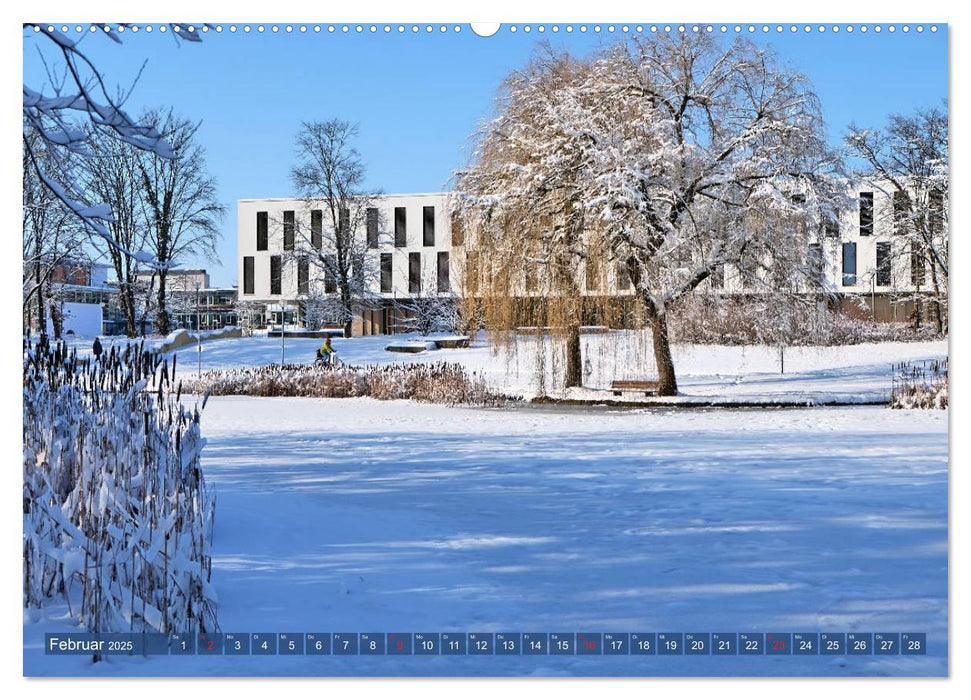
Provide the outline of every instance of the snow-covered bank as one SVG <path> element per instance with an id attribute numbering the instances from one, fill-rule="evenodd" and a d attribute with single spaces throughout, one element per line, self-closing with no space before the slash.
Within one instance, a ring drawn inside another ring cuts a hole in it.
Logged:
<path id="1" fill-rule="evenodd" d="M 784 352 L 784 373 L 780 373 L 780 350 L 763 346 L 717 346 L 683 345 L 673 347 L 681 394 L 710 399 L 772 402 L 772 397 L 791 396 L 801 401 L 819 403 L 826 397 L 855 402 L 887 400 L 890 392 L 891 363 L 945 357 L 949 350 L 945 341 L 913 343 L 891 343 L 813 348 L 787 348 Z M 641 333 L 625 332 L 583 335 L 584 381 L 586 392 L 581 397 L 557 388 L 555 377 L 562 372 L 562 363 L 553 350 L 535 337 L 522 336 L 510 352 L 491 347 L 482 336 L 468 348 L 446 349 L 409 354 L 387 352 L 388 335 L 333 340 L 341 360 L 350 365 L 453 361 L 476 373 L 503 393 L 530 397 L 542 394 L 579 398 L 610 398 L 609 387 L 614 379 L 654 378 L 650 344 Z M 312 363 L 321 341 L 314 339 L 287 339 L 282 346 L 279 338 L 253 337 L 210 341 L 202 346 L 201 370 L 265 366 L 279 363 L 282 357 L 289 363 Z M 199 365 L 195 346 L 178 352 L 180 373 L 194 375 Z M 417 340 L 420 336 L 394 336 L 400 340 Z"/>
<path id="2" fill-rule="evenodd" d="M 818 347 L 779 348 L 763 346 L 674 345 L 673 350 L 680 391 L 684 396 L 727 401 L 773 402 L 786 395 L 811 404 L 834 400 L 849 402 L 885 401 L 889 398 L 892 363 L 936 359 L 948 356 L 948 341 L 904 342 Z M 380 365 L 400 363 L 456 362 L 480 376 L 503 393 L 528 397 L 545 394 L 566 398 L 610 398 L 609 387 L 614 379 L 650 379 L 655 377 L 650 341 L 643 332 L 614 331 L 582 335 L 584 390 L 579 394 L 556 387 L 556 377 L 563 372 L 560 354 L 535 336 L 521 336 L 511 349 L 495 349 L 483 333 L 467 348 L 449 348 L 412 354 L 387 352 L 385 348 L 391 342 L 419 342 L 423 337 L 416 334 L 335 339 L 333 345 L 346 365 Z M 195 345 L 177 350 L 179 371 L 183 376 L 206 370 L 267 366 L 282 362 L 311 364 L 322 341 L 312 338 L 272 338 L 264 336 L 209 340 L 202 345 L 201 359 Z M 72 342 L 82 356 L 90 353 L 90 342 L 82 338 Z M 123 338 L 107 338 L 104 346 L 130 342 Z M 164 339 L 148 339 L 146 347 L 158 347 Z"/>
<path id="3" fill-rule="evenodd" d="M 83 659 L 43 656 L 43 632 L 64 630 L 55 609 L 47 620 L 24 625 L 26 674 L 254 675 L 943 675 L 947 670 L 947 412 L 892 411 L 878 408 L 763 410 L 630 411 L 549 409 L 483 410 L 358 399 L 266 399 L 214 397 L 204 413 L 204 470 L 218 497 L 213 575 L 222 631 L 800 631 L 927 632 L 927 657 L 394 657 L 214 657 L 114 659 L 94 668 Z"/>

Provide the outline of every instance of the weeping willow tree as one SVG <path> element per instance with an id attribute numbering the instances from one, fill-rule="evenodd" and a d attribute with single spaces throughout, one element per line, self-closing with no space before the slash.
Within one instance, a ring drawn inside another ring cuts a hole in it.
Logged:
<path id="1" fill-rule="evenodd" d="M 487 327 L 501 335 L 531 320 L 567 342 L 566 386 L 579 384 L 579 326 L 587 317 L 610 323 L 633 299 L 639 318 L 650 331 L 660 395 L 678 393 L 668 331 L 669 314 L 676 314 L 682 301 L 727 268 L 749 283 L 749 290 L 781 299 L 793 296 L 775 293 L 782 274 L 786 274 L 785 288 L 805 286 L 810 246 L 826 219 L 835 219 L 844 196 L 838 183 L 839 159 L 827 146 L 819 102 L 804 77 L 779 65 L 774 55 L 742 39 L 729 43 L 703 33 L 630 40 L 581 60 L 550 50 L 507 79 L 500 92 L 496 117 L 480 129 L 471 165 L 455 175 L 458 203 L 473 241 L 473 269 Z M 778 225 L 801 220 L 806 226 Z"/>
<path id="2" fill-rule="evenodd" d="M 584 80 L 590 68 L 565 56 L 548 55 L 507 79 L 500 100 L 500 117 L 482 130 L 474 164 L 457 173 L 455 202 L 451 203 L 466 251 L 462 285 L 464 316 L 484 325 L 501 345 L 509 346 L 518 334 L 527 333 L 552 339 L 565 355 L 564 386 L 570 387 L 582 385 L 581 328 L 585 323 L 610 323 L 620 307 L 612 302 L 604 262 L 607 256 L 596 237 L 590 235 L 580 153 L 564 146 L 573 138 L 567 121 L 561 118 L 558 97 L 572 84 Z"/>

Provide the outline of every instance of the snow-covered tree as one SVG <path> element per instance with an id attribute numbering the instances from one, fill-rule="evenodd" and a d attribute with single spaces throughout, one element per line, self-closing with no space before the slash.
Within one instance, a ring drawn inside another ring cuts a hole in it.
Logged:
<path id="1" fill-rule="evenodd" d="M 147 305 L 140 298 L 137 273 L 152 256 L 150 253 L 134 253 L 147 247 L 148 228 L 141 180 L 140 163 L 141 153 L 139 149 L 128 144 L 119 142 L 111 137 L 89 127 L 85 148 L 91 156 L 83 158 L 76 166 L 74 190 L 77 203 L 90 203 L 92 207 L 104 205 L 110 210 L 111 216 L 100 224 L 107 236 L 99 236 L 91 239 L 93 246 L 110 262 L 118 287 L 118 303 L 125 319 L 125 332 L 128 337 L 136 337 L 139 331 L 138 306 L 147 311 Z"/>
<path id="2" fill-rule="evenodd" d="M 305 329 L 315 331 L 327 327 L 332 328 L 336 325 L 343 325 L 344 319 L 344 309 L 339 298 L 335 293 L 325 293 L 321 287 L 311 286 L 306 294 L 301 294 L 299 301 L 301 318 Z"/>
<path id="3" fill-rule="evenodd" d="M 918 292 L 912 299 L 915 304 L 915 323 L 919 325 L 921 296 L 929 294 L 934 322 L 939 333 L 947 332 L 948 278 L 948 229 L 949 190 L 948 117 L 945 109 L 918 109 L 911 115 L 891 115 L 886 130 L 850 126 L 845 141 L 850 154 L 857 164 L 854 175 L 876 191 L 884 193 L 893 204 L 881 214 L 879 209 L 874 215 L 888 217 L 887 226 L 895 235 L 888 264 L 897 267 L 891 260 L 901 260 Z"/>
<path id="4" fill-rule="evenodd" d="M 455 297 L 449 294 L 436 295 L 419 293 L 397 300 L 395 316 L 398 321 L 398 328 L 405 332 L 416 332 L 425 335 L 433 333 L 456 333 L 462 324 L 459 304 Z"/>
<path id="5" fill-rule="evenodd" d="M 155 327 L 160 334 L 167 335 L 170 330 L 170 312 L 168 300 L 168 271 L 190 257 L 202 256 L 212 260 L 216 259 L 215 244 L 219 236 L 218 224 L 224 214 L 224 206 L 217 200 L 216 180 L 207 173 L 204 149 L 196 140 L 199 124 L 169 112 L 155 110 L 144 115 L 139 122 L 154 126 L 168 143 L 173 157 L 162 157 L 152 151 L 143 151 L 139 154 L 140 188 L 147 216 L 146 247 L 153 255 L 157 265 Z"/>
<path id="6" fill-rule="evenodd" d="M 297 163 L 291 170 L 291 179 L 302 203 L 302 211 L 292 213 L 293 219 L 282 221 L 284 250 L 288 258 L 294 260 L 298 270 L 298 295 L 308 295 L 312 286 L 322 287 L 324 293 L 332 296 L 339 304 L 339 321 L 344 328 L 344 337 L 350 337 L 355 307 L 367 306 L 373 299 L 373 282 L 378 273 L 376 256 L 368 254 L 369 247 L 376 247 L 381 224 L 376 203 L 377 193 L 366 188 L 364 161 L 352 142 L 359 132 L 356 125 L 337 119 L 322 122 L 304 122 L 296 138 Z"/>
<path id="7" fill-rule="evenodd" d="M 115 239 L 108 225 L 115 217 L 107 203 L 86 201 L 78 177 L 78 164 L 93 158 L 89 140 L 96 134 L 108 137 L 120 143 L 170 159 L 175 155 L 157 128 L 132 118 L 122 107 L 128 96 L 124 91 L 115 91 L 75 40 L 57 28 L 43 23 L 24 23 L 23 30 L 25 47 L 35 46 L 48 70 L 47 84 L 40 86 L 23 85 L 23 127 L 25 137 L 32 134 L 36 140 L 25 139 L 28 159 L 38 178 L 78 219 L 87 234 L 108 246 L 119 247 L 124 245 Z M 198 28 L 181 24 L 169 24 L 176 40 L 199 42 L 201 38 Z M 138 249 L 126 249 L 124 253 L 145 265 L 156 264 L 151 253 Z M 114 42 L 122 44 L 117 25 L 95 24 L 99 32 Z M 48 150 L 46 159 L 39 158 L 35 146 L 38 138 Z"/>
<path id="8" fill-rule="evenodd" d="M 233 307 L 237 318 L 237 323 L 241 328 L 245 335 L 252 335 L 255 328 L 262 327 L 264 323 L 265 305 L 259 302 L 251 301 L 243 299 L 238 299 Z"/>
<path id="9" fill-rule="evenodd" d="M 467 227 L 475 230 L 483 277 L 497 295 L 521 296 L 531 288 L 566 300 L 566 328 L 597 307 L 606 315 L 616 294 L 629 286 L 651 331 L 661 395 L 676 394 L 677 384 L 667 331 L 668 316 L 679 300 L 714 276 L 730 271 L 751 289 L 773 294 L 782 278 L 788 289 L 810 290 L 817 281 L 809 252 L 826 218 L 834 218 L 843 198 L 837 179 L 840 160 L 826 145 L 819 102 L 804 76 L 780 66 L 772 53 L 740 38 L 729 44 L 702 32 L 630 40 L 582 60 L 550 51 L 507 79 L 500 96 L 497 117 L 482 128 L 472 165 L 456 174 L 456 184 Z M 580 290 L 580 279 L 596 282 Z M 568 301 L 583 296 L 583 305 Z"/>
<path id="10" fill-rule="evenodd" d="M 33 321 L 41 334 L 45 331 L 49 306 L 60 306 L 57 288 L 52 285 L 52 278 L 58 268 L 68 262 L 80 262 L 84 256 L 79 224 L 75 217 L 39 179 L 31 163 L 27 141 L 30 140 L 30 148 L 39 162 L 47 162 L 47 149 L 37 134 L 29 133 L 24 135 L 23 158 L 23 306 L 24 332 L 29 332 Z M 59 337 L 60 325 L 54 324 L 55 337 Z"/>

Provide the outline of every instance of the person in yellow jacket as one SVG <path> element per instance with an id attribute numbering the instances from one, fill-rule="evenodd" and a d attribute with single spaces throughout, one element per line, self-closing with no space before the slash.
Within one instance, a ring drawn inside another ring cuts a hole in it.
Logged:
<path id="1" fill-rule="evenodd" d="M 321 360 L 325 365 L 330 366 L 332 363 L 336 352 L 332 346 L 330 336 L 327 335 L 322 346 L 317 353 L 318 360 Z"/>

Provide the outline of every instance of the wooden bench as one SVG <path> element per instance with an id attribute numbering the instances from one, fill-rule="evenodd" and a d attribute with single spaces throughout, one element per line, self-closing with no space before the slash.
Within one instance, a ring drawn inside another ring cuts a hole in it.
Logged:
<path id="1" fill-rule="evenodd" d="M 625 392 L 643 392 L 645 396 L 657 396 L 659 388 L 659 381 L 635 380 L 614 380 L 611 384 L 611 390 L 615 396 L 620 396 Z"/>

